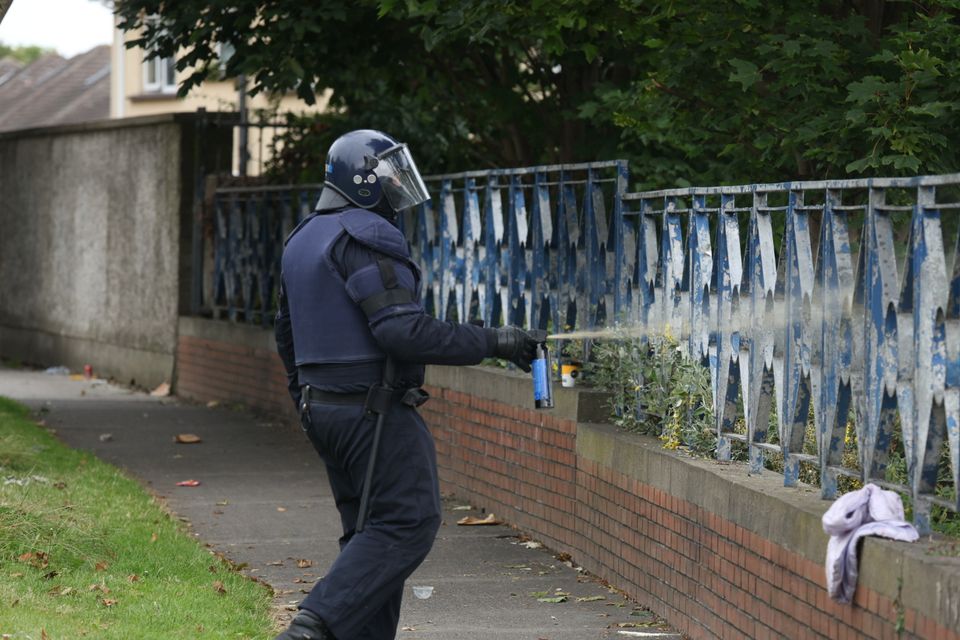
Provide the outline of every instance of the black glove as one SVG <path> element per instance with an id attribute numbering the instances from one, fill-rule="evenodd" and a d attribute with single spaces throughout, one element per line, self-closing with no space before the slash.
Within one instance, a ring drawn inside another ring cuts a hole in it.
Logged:
<path id="1" fill-rule="evenodd" d="M 531 372 L 531 363 L 534 359 L 537 342 L 530 334 L 516 327 L 510 326 L 506 326 L 493 329 L 496 340 L 493 353 L 494 357 L 505 359 L 513 363 L 526 372 Z"/>

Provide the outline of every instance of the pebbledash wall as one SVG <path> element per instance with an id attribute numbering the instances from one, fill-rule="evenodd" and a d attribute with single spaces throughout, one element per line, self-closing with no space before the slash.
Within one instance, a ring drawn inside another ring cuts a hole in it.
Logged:
<path id="1" fill-rule="evenodd" d="M 213 114 L 170 114 L 166 115 L 50 127 L 1 133 L 0 143 L 0 356 L 43 365 L 66 365 L 76 371 L 91 363 L 97 374 L 150 388 L 170 378 L 174 363 L 177 317 L 190 309 L 193 240 L 197 232 L 198 175 L 230 166 L 231 119 Z"/>
<path id="2" fill-rule="evenodd" d="M 839 605 L 827 598 L 823 564 L 828 543 L 819 521 L 827 506 L 814 490 L 783 488 L 781 476 L 771 473 L 750 477 L 744 465 L 694 459 L 662 449 L 655 439 L 624 433 L 604 424 L 600 395 L 581 389 L 557 389 L 555 410 L 532 410 L 528 377 L 484 367 L 430 367 L 427 387 L 433 398 L 420 409 L 436 438 L 443 490 L 493 512 L 632 596 L 693 638 L 885 638 L 960 639 L 960 559 L 956 545 L 934 539 L 906 545 L 869 537 L 861 547 L 859 587 L 852 605 Z M 217 321 L 180 317 L 175 391 L 181 396 L 202 401 L 240 402 L 296 419 L 286 392 L 286 381 L 269 331 Z"/>

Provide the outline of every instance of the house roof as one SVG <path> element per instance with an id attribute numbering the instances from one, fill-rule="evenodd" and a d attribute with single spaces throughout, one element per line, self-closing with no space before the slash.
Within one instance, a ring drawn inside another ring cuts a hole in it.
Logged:
<path id="1" fill-rule="evenodd" d="M 55 53 L 44 55 L 26 66 L 10 58 L 0 59 L 0 132 L 28 128 L 105 119 L 109 117 L 110 83 L 110 45 L 102 45 L 67 60 Z"/>

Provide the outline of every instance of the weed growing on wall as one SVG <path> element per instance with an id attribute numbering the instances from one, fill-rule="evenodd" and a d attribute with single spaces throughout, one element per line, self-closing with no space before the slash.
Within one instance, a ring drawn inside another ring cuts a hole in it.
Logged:
<path id="1" fill-rule="evenodd" d="M 699 363 L 685 356 L 678 347 L 678 343 L 669 333 L 644 338 L 614 333 L 612 337 L 594 343 L 591 352 L 591 362 L 588 366 L 590 379 L 596 387 L 610 394 L 608 402 L 613 423 L 624 430 L 659 437 L 667 449 L 684 448 L 694 455 L 711 458 L 716 452 L 716 435 L 712 408 L 709 371 Z"/>

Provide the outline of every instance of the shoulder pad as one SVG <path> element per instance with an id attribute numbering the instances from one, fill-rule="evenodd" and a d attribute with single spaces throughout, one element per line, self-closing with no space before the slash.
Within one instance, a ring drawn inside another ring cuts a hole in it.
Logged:
<path id="1" fill-rule="evenodd" d="M 350 236 L 365 246 L 389 255 L 403 259 L 409 258 L 409 250 L 406 239 L 401 231 L 377 213 L 360 208 L 347 210 L 340 215 L 341 225 Z"/>
<path id="2" fill-rule="evenodd" d="M 286 246 L 295 235 L 311 220 L 319 214 L 315 211 L 308 215 L 296 225 L 296 226 L 288 235 L 284 241 L 284 246 Z"/>

